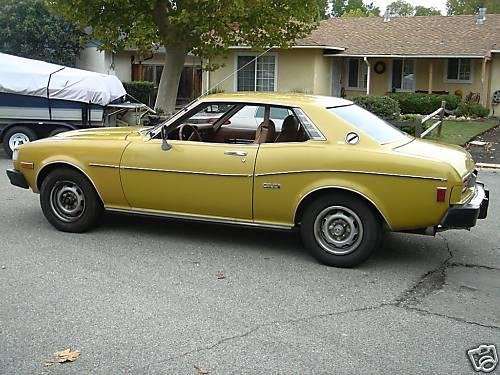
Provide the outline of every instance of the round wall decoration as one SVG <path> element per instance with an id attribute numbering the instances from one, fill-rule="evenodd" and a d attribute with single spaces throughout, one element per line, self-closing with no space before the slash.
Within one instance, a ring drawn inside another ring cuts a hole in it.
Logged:
<path id="1" fill-rule="evenodd" d="M 378 61 L 374 66 L 374 70 L 377 74 L 381 74 L 385 72 L 386 68 L 386 66 L 384 62 L 382 61 Z"/>

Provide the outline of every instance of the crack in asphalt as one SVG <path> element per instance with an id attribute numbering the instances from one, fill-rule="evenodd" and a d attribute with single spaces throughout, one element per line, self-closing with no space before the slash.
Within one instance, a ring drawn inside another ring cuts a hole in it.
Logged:
<path id="1" fill-rule="evenodd" d="M 140 369 L 141 370 L 146 369 L 153 365 L 157 365 L 163 363 L 182 358 L 191 354 L 211 350 L 226 342 L 246 337 L 262 328 L 274 325 L 288 324 L 306 321 L 321 318 L 358 312 L 368 311 L 372 311 L 383 307 L 392 305 L 392 303 L 384 303 L 386 302 L 377 305 L 362 307 L 359 308 L 321 314 L 317 314 L 305 317 L 297 318 L 293 319 L 277 320 L 259 324 L 243 333 L 223 338 L 210 345 L 190 350 L 150 364 Z"/>
<path id="2" fill-rule="evenodd" d="M 434 312 L 424 309 L 412 306 L 405 306 L 404 309 L 415 311 L 422 314 L 427 315 L 437 316 L 464 323 L 485 328 L 495 329 L 500 330 L 500 326 L 482 324 L 474 321 L 470 321 L 463 318 L 448 315 Z"/>
<path id="3" fill-rule="evenodd" d="M 426 273 L 416 282 L 414 286 L 404 291 L 400 297 L 395 301 L 395 305 L 399 307 L 415 306 L 425 297 L 435 291 L 442 289 L 445 283 L 446 277 L 446 269 L 450 267 L 450 263 L 453 256 L 450 246 L 446 238 L 438 234 L 440 238 L 442 238 L 445 244 L 448 255 L 445 260 L 434 269 Z"/>
<path id="4" fill-rule="evenodd" d="M 494 267 L 455 262 L 451 261 L 454 256 L 447 238 L 439 234 L 437 234 L 444 242 L 448 256 L 436 268 L 426 273 L 410 288 L 403 292 L 401 296 L 392 302 L 385 302 L 375 305 L 328 313 L 311 315 L 310 316 L 292 319 L 278 320 L 259 324 L 252 328 L 242 333 L 220 339 L 213 344 L 193 349 L 147 365 L 140 369 L 146 369 L 153 365 L 156 365 L 185 357 L 192 354 L 211 350 L 227 342 L 247 337 L 264 327 L 283 324 L 283 325 L 340 315 L 358 312 L 373 311 L 385 307 L 393 307 L 415 312 L 425 315 L 436 316 L 458 322 L 485 328 L 500 330 L 500 326 L 488 325 L 458 317 L 435 312 L 417 307 L 422 300 L 432 292 L 442 289 L 446 282 L 446 269 L 453 267 L 482 268 L 490 270 L 500 270 Z"/>

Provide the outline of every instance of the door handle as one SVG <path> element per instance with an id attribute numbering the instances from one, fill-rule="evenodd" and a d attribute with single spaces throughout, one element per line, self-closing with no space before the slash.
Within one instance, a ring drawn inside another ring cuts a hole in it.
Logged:
<path id="1" fill-rule="evenodd" d="M 229 150 L 224 152 L 225 155 L 234 156 L 238 156 L 242 157 L 247 156 L 247 152 L 246 151 L 230 150 Z"/>

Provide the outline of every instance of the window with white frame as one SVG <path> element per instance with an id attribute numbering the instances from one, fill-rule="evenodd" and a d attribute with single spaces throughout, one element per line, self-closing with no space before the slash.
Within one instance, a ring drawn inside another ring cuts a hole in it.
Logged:
<path id="1" fill-rule="evenodd" d="M 446 75 L 446 80 L 450 82 L 471 82 L 472 78 L 471 69 L 471 60 L 464 58 L 455 58 L 451 59 L 448 59 Z"/>
<path id="2" fill-rule="evenodd" d="M 394 59 L 392 66 L 392 91 L 415 91 L 415 60 L 411 59 Z"/>
<path id="3" fill-rule="evenodd" d="M 348 88 L 353 89 L 366 89 L 367 85 L 367 81 L 368 73 L 367 66 L 363 59 L 357 58 L 349 58 L 348 61 Z"/>
<path id="4" fill-rule="evenodd" d="M 245 55 L 243 56 L 237 56 L 237 67 L 238 71 L 236 79 L 236 91 L 276 91 L 276 56 L 270 55 L 258 57 Z"/>

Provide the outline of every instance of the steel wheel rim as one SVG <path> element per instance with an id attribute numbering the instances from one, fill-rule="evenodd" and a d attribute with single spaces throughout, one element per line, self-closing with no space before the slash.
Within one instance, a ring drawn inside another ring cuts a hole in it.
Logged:
<path id="1" fill-rule="evenodd" d="M 59 181 L 54 184 L 49 195 L 50 199 L 50 203 L 52 211 L 56 216 L 60 220 L 68 223 L 77 221 L 83 214 L 85 210 L 85 197 L 81 188 L 75 183 L 71 181 Z"/>
<path id="2" fill-rule="evenodd" d="M 324 251 L 336 255 L 346 255 L 353 252 L 358 248 L 363 238 L 363 225 L 361 220 L 357 214 L 349 208 L 342 206 L 330 206 L 321 211 L 317 216 L 314 222 L 314 235 L 317 242 Z"/>
<path id="3" fill-rule="evenodd" d="M 9 139 L 9 146 L 11 150 L 13 150 L 18 146 L 30 142 L 30 141 L 29 137 L 25 134 L 20 132 L 18 133 L 14 133 Z"/>

